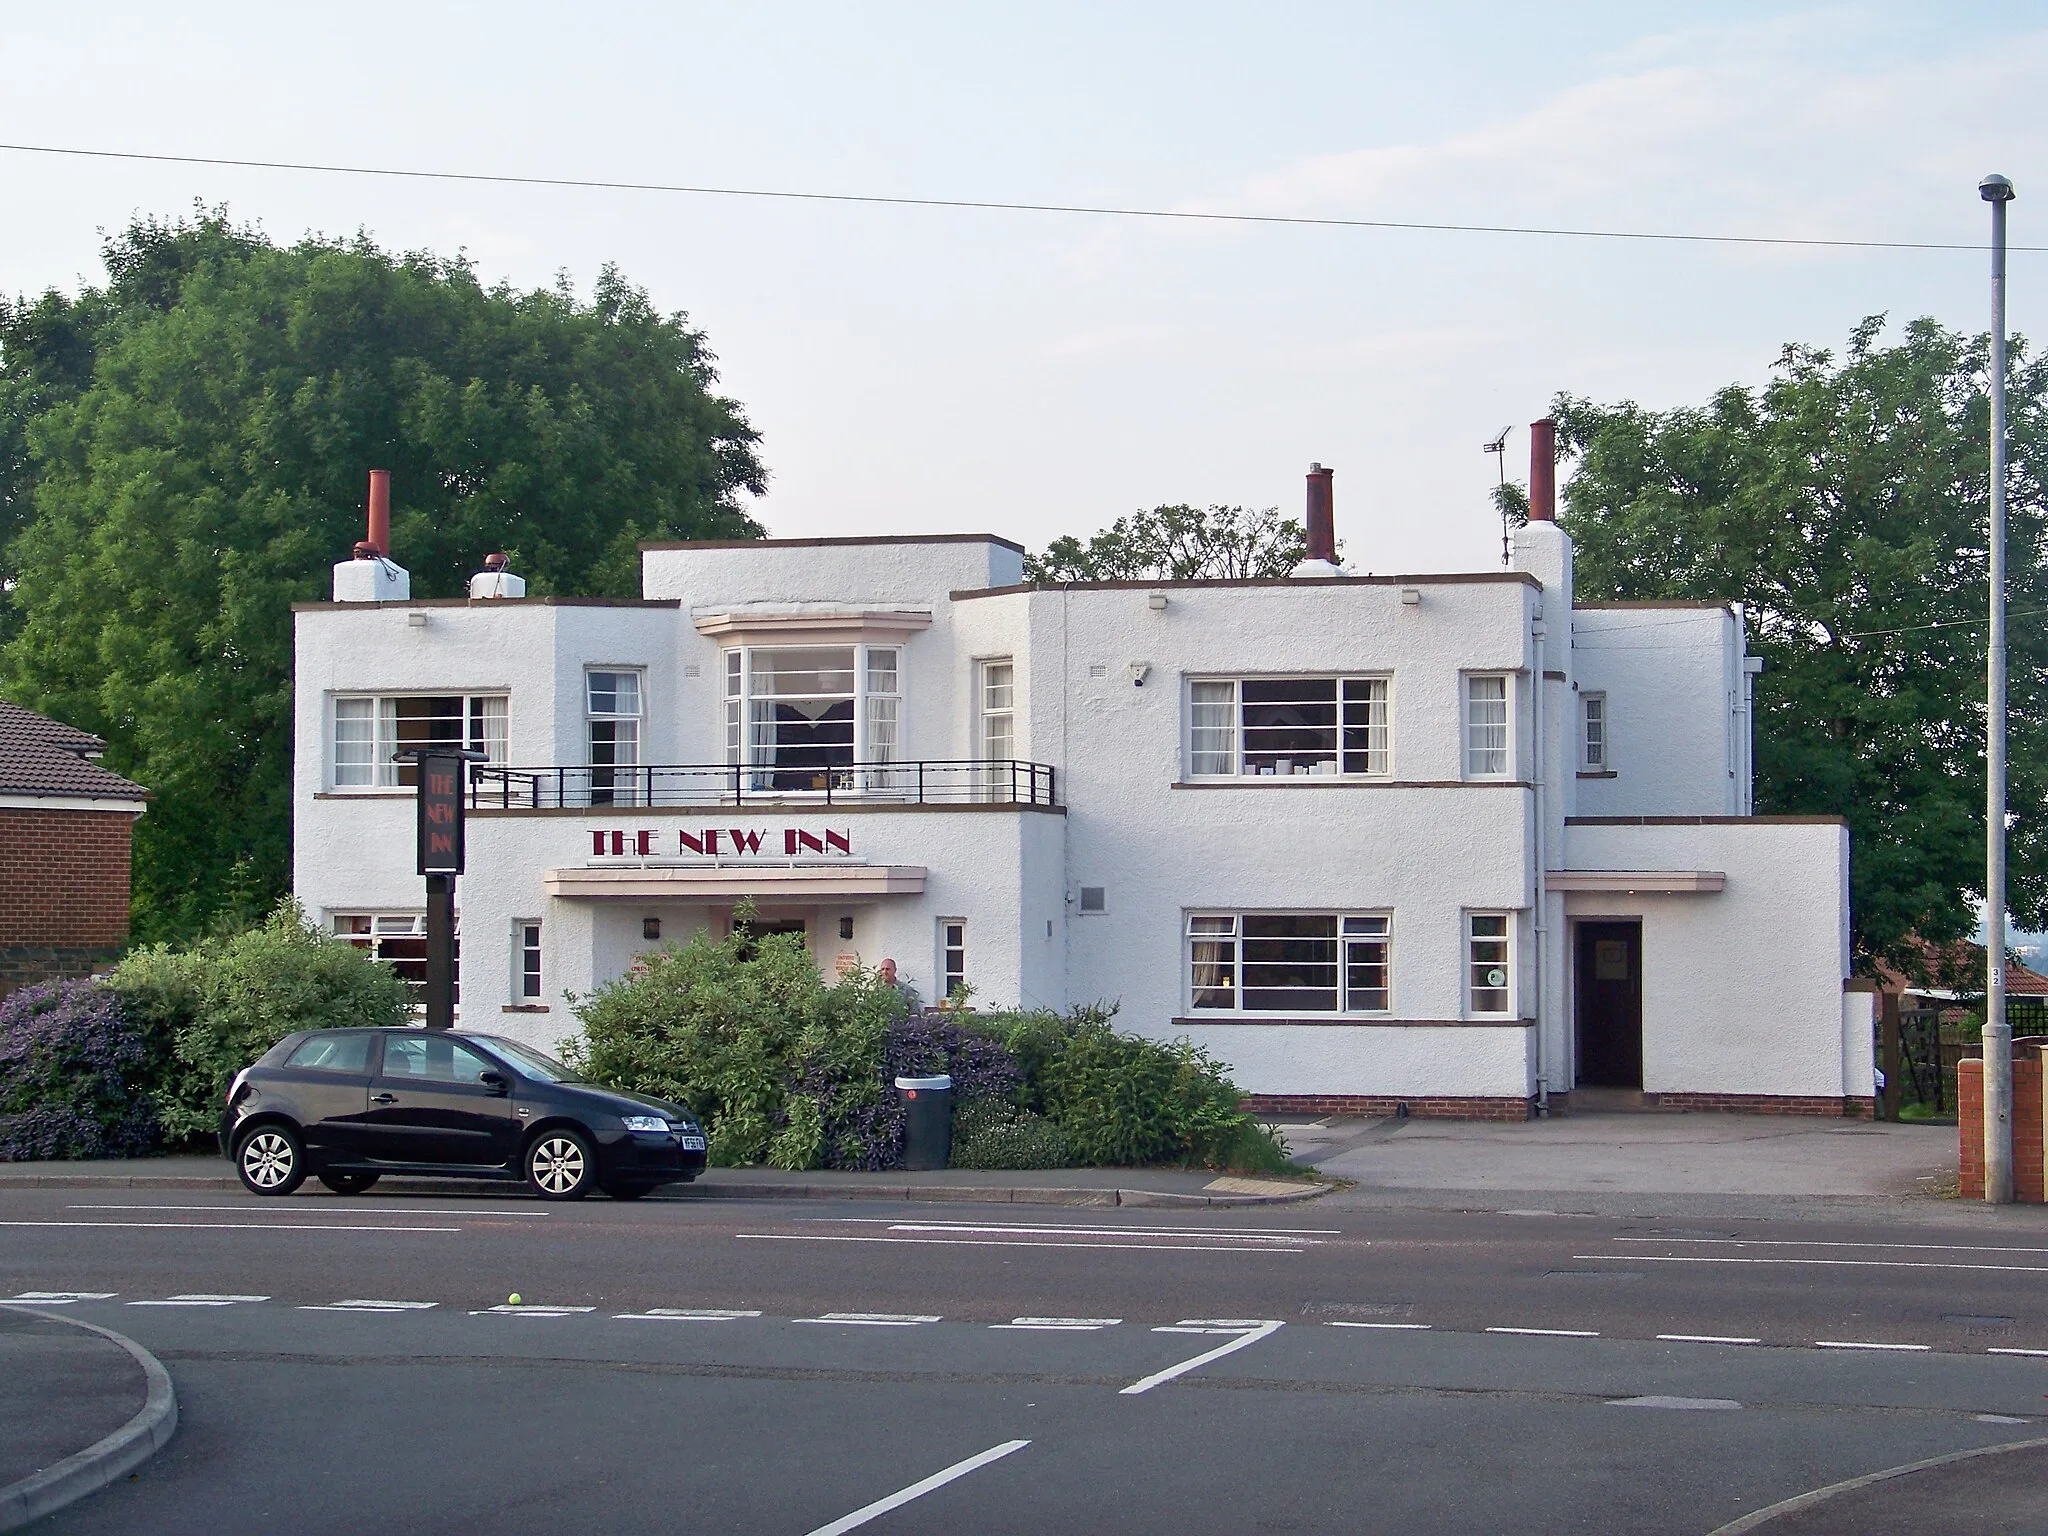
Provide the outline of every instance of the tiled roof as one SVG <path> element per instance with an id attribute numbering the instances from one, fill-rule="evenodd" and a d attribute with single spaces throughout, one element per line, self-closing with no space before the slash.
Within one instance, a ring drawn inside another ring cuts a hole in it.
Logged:
<path id="1" fill-rule="evenodd" d="M 55 796 L 138 800 L 150 799 L 147 789 L 89 761 L 106 746 L 100 738 L 0 699 L 0 795 Z"/>
<path id="2" fill-rule="evenodd" d="M 1875 965 L 1885 990 L 1905 992 L 1915 991 L 1930 995 L 1982 995 L 1985 989 L 1986 953 L 1984 946 L 1963 939 L 1939 946 L 1916 940 L 1912 943 L 1922 957 L 1924 976 L 1918 979 L 1907 977 L 1882 959 Z M 2006 989 L 2008 996 L 2048 997 L 2048 978 L 2017 961 L 2007 960 Z"/>

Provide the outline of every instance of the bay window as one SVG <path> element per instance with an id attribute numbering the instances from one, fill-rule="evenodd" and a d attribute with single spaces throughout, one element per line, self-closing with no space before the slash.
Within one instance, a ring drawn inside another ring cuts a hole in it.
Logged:
<path id="1" fill-rule="evenodd" d="M 725 653 L 725 731 L 728 762 L 763 770 L 750 776 L 749 789 L 793 790 L 852 787 L 854 764 L 888 764 L 898 757 L 901 730 L 900 647 L 865 645 L 733 648 Z"/>

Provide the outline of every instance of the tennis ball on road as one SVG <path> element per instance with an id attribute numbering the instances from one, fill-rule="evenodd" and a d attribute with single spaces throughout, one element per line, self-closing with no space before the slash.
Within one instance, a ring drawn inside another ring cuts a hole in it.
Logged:
<path id="1" fill-rule="evenodd" d="M 522 1297 L 518 1292 L 512 1292 L 508 1298 L 508 1305 L 517 1306 L 522 1304 Z"/>

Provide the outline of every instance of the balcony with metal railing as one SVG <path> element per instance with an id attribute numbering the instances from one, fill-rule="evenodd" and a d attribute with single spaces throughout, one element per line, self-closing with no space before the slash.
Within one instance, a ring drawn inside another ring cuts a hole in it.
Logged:
<path id="1" fill-rule="evenodd" d="M 689 807 L 774 808 L 853 805 L 987 805 L 1050 810 L 1060 807 L 1054 767 L 1010 758 L 989 760 L 925 760 L 807 765 L 780 762 L 771 764 L 471 766 L 468 801 L 473 810 L 544 810 Z"/>

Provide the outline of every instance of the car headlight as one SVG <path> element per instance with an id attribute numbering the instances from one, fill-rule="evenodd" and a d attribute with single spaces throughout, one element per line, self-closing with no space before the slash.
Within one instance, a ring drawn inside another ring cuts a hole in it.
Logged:
<path id="1" fill-rule="evenodd" d="M 671 1128 L 669 1122 L 661 1116 L 647 1115 L 623 1116 L 623 1124 L 628 1131 L 662 1134 L 668 1134 Z"/>

